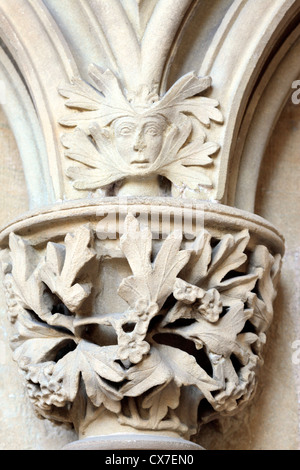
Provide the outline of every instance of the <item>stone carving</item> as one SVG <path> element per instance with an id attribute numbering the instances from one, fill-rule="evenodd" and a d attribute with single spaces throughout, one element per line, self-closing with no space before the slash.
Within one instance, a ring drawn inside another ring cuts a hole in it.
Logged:
<path id="1" fill-rule="evenodd" d="M 2 51 L 4 81 L 13 99 L 4 105 L 17 141 L 35 209 L 41 209 L 8 224 L 0 234 L 1 259 L 9 258 L 3 266 L 8 309 L 14 336 L 10 339 L 15 358 L 23 374 L 30 397 L 39 416 L 58 422 L 72 423 L 80 438 L 136 430 L 156 432 L 158 442 L 162 434 L 190 438 L 202 423 L 241 408 L 253 396 L 267 330 L 272 319 L 274 298 L 284 242 L 274 227 L 248 213 L 236 212 L 233 206 L 253 211 L 258 171 L 274 121 L 284 101 L 276 99 L 263 128 L 259 118 L 271 94 L 278 94 L 278 84 L 292 83 L 296 75 L 297 37 L 294 31 L 297 1 L 265 2 L 253 9 L 254 2 L 233 2 L 229 8 L 205 7 L 197 0 L 95 0 L 68 3 L 68 19 L 64 2 L 24 2 L 20 10 L 18 0 L 1 3 L 0 23 L 4 43 L 10 45 L 10 58 Z M 161 238 L 169 231 L 162 228 L 164 215 L 176 229 L 184 218 L 178 208 L 188 208 L 188 225 L 183 232 L 174 231 L 166 240 L 152 239 L 150 231 L 129 215 L 122 238 L 111 227 L 130 211 L 135 211 L 148 219 L 151 204 L 156 219 L 152 229 Z M 95 225 L 100 221 L 111 239 L 100 238 Z M 282 25 L 292 24 L 291 34 L 283 43 Z M 201 212 L 207 230 L 193 230 Z M 220 133 L 222 114 L 216 96 L 222 98 L 222 110 L 226 116 L 226 124 Z M 29 102 L 34 104 L 24 138 L 24 117 L 28 117 Z M 281 68 L 289 71 L 289 80 L 278 80 Z M 209 201 L 193 208 L 193 201 L 178 197 Z M 42 201 L 60 204 L 41 210 Z M 51 74 L 45 67 L 45 56 L 51 65 Z M 110 196 L 136 196 L 129 200 Z M 274 55 L 274 45 L 283 48 Z M 195 241 L 187 237 L 197 233 Z M 215 87 L 211 95 L 212 79 Z"/>
<path id="2" fill-rule="evenodd" d="M 213 156 L 219 148 L 218 144 L 207 140 L 206 129 L 212 121 L 220 123 L 223 119 L 216 100 L 200 95 L 211 86 L 211 77 L 199 77 L 193 72 L 183 75 L 165 94 L 163 86 L 168 58 L 177 41 L 176 37 L 193 11 L 194 6 L 191 0 L 147 2 L 147 6 L 139 2 L 98 2 L 99 21 L 110 50 L 110 60 L 107 69 L 103 70 L 95 64 L 90 65 L 88 72 L 90 84 L 77 77 L 59 89 L 60 94 L 67 99 L 64 104 L 73 111 L 59 120 L 60 124 L 67 127 L 76 127 L 75 131 L 63 135 L 61 141 L 66 150 L 65 155 L 77 164 L 66 169 L 66 174 L 73 182 L 75 189 L 97 192 L 102 195 L 155 196 L 169 195 L 201 198 L 201 190 L 213 189 L 214 183 L 212 176 Z M 115 27 L 116 23 L 122 26 L 122 41 Z M 154 36 L 157 46 L 153 43 Z"/>
<path id="3" fill-rule="evenodd" d="M 213 165 L 212 157 L 220 147 L 216 143 L 207 141 L 204 129 L 211 121 L 222 122 L 222 114 L 217 108 L 218 104 L 216 100 L 198 95 L 207 89 L 211 84 L 211 79 L 207 77 L 200 78 L 193 73 L 189 73 L 176 82 L 164 96 L 160 96 L 156 87 L 152 88 L 142 84 L 137 92 L 125 92 L 115 75 L 109 70 L 103 71 L 95 65 L 91 65 L 89 73 L 93 86 L 75 78 L 73 83 L 60 89 L 60 93 L 67 98 L 66 107 L 82 110 L 61 118 L 60 123 L 65 126 L 76 127 L 75 132 L 62 136 L 62 143 L 67 149 L 65 153 L 67 157 L 81 164 L 80 166 L 72 166 L 67 169 L 67 174 L 74 182 L 75 188 L 79 190 L 95 190 L 101 188 L 108 188 L 114 183 L 122 181 L 133 181 L 136 185 L 140 179 L 151 182 L 155 196 L 159 194 L 158 176 L 165 177 L 182 195 L 187 188 L 199 195 L 199 188 L 211 188 L 213 183 L 205 168 Z"/>
<path id="4" fill-rule="evenodd" d="M 261 351 L 273 313 L 272 304 L 275 295 L 281 260 L 280 255 L 272 256 L 264 245 L 250 247 L 248 230 L 215 238 L 204 229 L 193 242 L 187 243 L 178 229 L 157 245 L 148 227 L 141 226 L 133 215 L 128 215 L 125 222 L 125 231 L 118 244 L 131 275 L 125 276 L 114 294 L 125 301 L 128 306 L 122 311 L 102 312 L 98 310 L 97 298 L 102 293 L 99 284 L 99 269 L 104 261 L 95 232 L 87 226 L 82 226 L 66 236 L 63 243 L 48 243 L 44 252 L 33 247 L 30 243 L 14 233 L 10 234 L 10 260 L 4 266 L 6 295 L 10 319 L 15 333 L 11 340 L 14 357 L 24 375 L 29 395 L 39 416 L 56 421 L 72 423 L 82 436 L 95 421 L 100 425 L 107 415 L 128 429 L 171 431 L 186 439 L 196 433 L 200 424 L 223 414 L 232 414 L 250 399 L 255 388 L 257 371 L 262 361 Z"/>

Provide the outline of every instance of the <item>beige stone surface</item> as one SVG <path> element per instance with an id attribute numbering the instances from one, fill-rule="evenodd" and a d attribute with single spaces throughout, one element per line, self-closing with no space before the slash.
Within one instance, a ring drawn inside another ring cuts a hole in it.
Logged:
<path id="1" fill-rule="evenodd" d="M 9 220 L 13 219 L 23 212 L 28 211 L 28 201 L 26 185 L 21 161 L 16 143 L 13 135 L 10 129 L 5 115 L 0 106 L 0 186 L 1 190 L 0 203 L 0 227 L 6 224 Z"/>
<path id="2" fill-rule="evenodd" d="M 285 423 L 287 427 L 290 419 L 291 429 L 285 432 L 290 436 L 294 435 L 296 448 L 300 448 L 299 440 L 300 424 L 296 417 L 298 404 L 298 414 L 300 409 L 300 370 L 299 355 L 294 355 L 296 346 L 292 344 L 300 339 L 300 193 L 299 189 L 300 167 L 299 151 L 300 145 L 300 105 L 293 104 L 292 100 L 289 100 L 274 131 L 273 137 L 266 152 L 263 166 L 258 184 L 258 190 L 256 206 L 256 212 L 274 223 L 284 234 L 286 242 L 286 251 L 282 273 L 281 287 L 276 308 L 278 312 L 282 312 L 282 328 L 279 328 L 282 344 L 286 357 L 286 368 L 285 375 L 290 370 L 291 377 L 283 376 L 283 382 L 290 385 L 291 391 L 290 397 L 283 389 L 283 394 L 286 398 L 287 407 L 290 411 L 290 418 L 287 413 Z M 291 364 L 291 354 L 296 363 Z M 284 429 L 281 434 L 284 436 Z"/>
<path id="3" fill-rule="evenodd" d="M 293 364 L 293 342 L 300 339 L 300 293 L 300 198 L 299 187 L 300 165 L 299 155 L 300 141 L 300 107 L 288 102 L 275 129 L 263 160 L 256 199 L 256 212 L 274 223 L 284 234 L 286 241 L 286 252 L 283 262 L 281 281 L 274 308 L 275 312 L 273 325 L 271 326 L 265 351 L 266 355 L 257 394 L 251 404 L 242 414 L 232 418 L 226 418 L 220 427 L 210 423 L 207 429 L 203 428 L 199 441 L 204 447 L 215 449 L 258 450 L 269 449 L 294 450 L 300 448 L 299 418 L 299 399 L 300 393 L 299 364 Z"/>

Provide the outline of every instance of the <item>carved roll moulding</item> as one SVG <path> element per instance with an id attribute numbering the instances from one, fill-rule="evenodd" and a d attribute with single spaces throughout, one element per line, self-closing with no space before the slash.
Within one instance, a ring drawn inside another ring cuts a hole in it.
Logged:
<path id="1" fill-rule="evenodd" d="M 197 434 L 200 426 L 221 416 L 234 414 L 253 398 L 268 328 L 271 323 L 283 248 L 282 238 L 272 226 L 261 218 L 226 206 L 203 203 L 175 204 L 174 200 L 128 199 L 111 199 L 60 205 L 16 221 L 2 232 L 1 241 L 5 291 L 12 331 L 11 347 L 24 379 L 30 399 L 38 415 L 56 422 L 71 423 L 81 439 L 118 433 L 162 435 L 169 438 L 169 445 L 191 439 Z"/>

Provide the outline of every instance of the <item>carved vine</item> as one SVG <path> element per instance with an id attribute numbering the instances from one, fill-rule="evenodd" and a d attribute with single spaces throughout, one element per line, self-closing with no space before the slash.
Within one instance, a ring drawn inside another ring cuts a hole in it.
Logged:
<path id="1" fill-rule="evenodd" d="M 272 307 L 280 265 L 280 255 L 273 257 L 264 245 L 256 246 L 252 252 L 248 250 L 249 232 L 245 230 L 235 235 L 228 234 L 217 240 L 204 229 L 191 246 L 187 247 L 180 232 L 174 232 L 154 251 L 151 231 L 147 228 L 142 228 L 134 217 L 129 214 L 125 224 L 125 232 L 120 241 L 120 247 L 133 273 L 121 282 L 117 294 L 129 305 L 126 311 L 104 314 L 96 310 L 98 269 L 103 260 L 94 246 L 95 233 L 85 226 L 66 236 L 64 243 L 49 243 L 43 256 L 25 240 L 12 233 L 10 237 L 11 261 L 4 266 L 6 295 L 9 314 L 15 333 L 11 341 L 14 357 L 24 374 L 29 395 L 39 415 L 52 420 L 70 422 L 76 427 L 96 419 L 103 410 L 114 414 L 121 423 L 140 429 L 174 430 L 185 438 L 196 433 L 200 423 L 221 414 L 231 414 L 250 399 L 255 388 L 257 369 L 261 362 L 261 349 L 265 341 L 265 333 L 272 319 Z M 104 344 L 91 332 L 104 327 L 114 332 L 115 340 L 110 344 Z"/>

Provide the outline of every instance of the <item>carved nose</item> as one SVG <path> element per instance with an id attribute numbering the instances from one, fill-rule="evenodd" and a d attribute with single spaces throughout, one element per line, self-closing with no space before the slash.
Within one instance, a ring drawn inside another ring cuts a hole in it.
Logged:
<path id="1" fill-rule="evenodd" d="M 134 151 L 139 152 L 143 151 L 146 147 L 145 141 L 144 140 L 141 134 L 138 134 L 135 141 L 134 146 Z"/>

